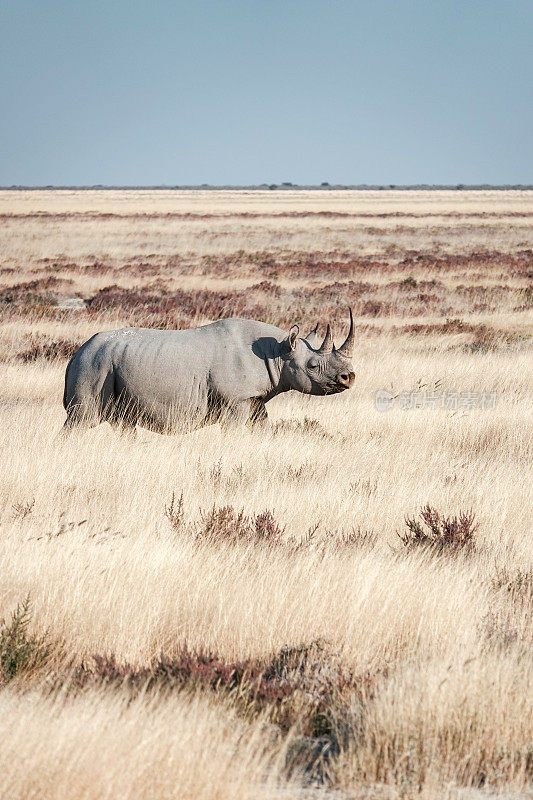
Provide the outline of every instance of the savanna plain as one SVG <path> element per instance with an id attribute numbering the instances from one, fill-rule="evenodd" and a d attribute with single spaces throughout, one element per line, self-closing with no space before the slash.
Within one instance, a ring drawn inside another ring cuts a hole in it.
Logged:
<path id="1" fill-rule="evenodd" d="M 0 196 L 0 796 L 6 800 L 325 798 L 513 798 L 533 796 L 533 575 L 532 498 L 533 364 L 533 193 L 525 191 L 1 191 Z M 287 393 L 270 402 L 268 428 L 210 426 L 191 433 L 120 435 L 107 425 L 63 437 L 63 375 L 70 354 L 96 331 L 128 326 L 186 328 L 227 316 L 255 318 L 287 328 L 298 322 L 302 333 L 330 322 L 338 343 L 346 337 L 349 304 L 356 323 L 355 387 L 337 396 L 318 398 Z M 386 400 L 384 411 L 375 406 L 379 391 Z"/>

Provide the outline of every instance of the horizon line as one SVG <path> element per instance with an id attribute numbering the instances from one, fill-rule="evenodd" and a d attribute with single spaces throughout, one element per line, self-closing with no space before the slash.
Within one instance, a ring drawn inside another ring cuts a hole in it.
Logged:
<path id="1" fill-rule="evenodd" d="M 382 190 L 397 190 L 401 191 L 418 190 L 503 190 L 533 190 L 533 184 L 466 184 L 462 183 L 444 184 L 429 184 L 425 183 L 405 184 L 346 184 L 323 182 L 319 184 L 299 184 L 288 182 L 281 183 L 241 184 L 125 184 L 42 184 L 28 185 L 22 184 L 0 185 L 0 191 L 75 190 L 79 191 L 102 190 L 166 190 L 170 191 L 181 190 L 193 191 L 202 190 L 218 191 L 225 190 L 304 190 L 359 190 L 363 191 Z"/>

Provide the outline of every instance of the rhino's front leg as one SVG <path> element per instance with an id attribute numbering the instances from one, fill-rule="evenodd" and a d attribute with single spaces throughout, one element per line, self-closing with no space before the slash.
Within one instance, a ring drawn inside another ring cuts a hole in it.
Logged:
<path id="1" fill-rule="evenodd" d="M 260 425 L 265 427 L 268 423 L 268 416 L 265 404 L 261 399 L 253 398 L 250 402 L 250 410 L 248 424 L 254 426 Z"/>
<path id="2" fill-rule="evenodd" d="M 224 406 L 218 413 L 218 420 L 223 428 L 230 428 L 236 425 L 244 424 L 247 420 L 249 413 L 249 401 L 243 401 L 239 402 L 233 403 Z"/>
<path id="3" fill-rule="evenodd" d="M 231 404 L 224 408 L 220 413 L 218 418 L 222 427 L 231 427 L 237 424 L 245 423 L 251 426 L 266 425 L 268 421 L 268 417 L 264 402 L 254 398 L 253 399 Z"/>

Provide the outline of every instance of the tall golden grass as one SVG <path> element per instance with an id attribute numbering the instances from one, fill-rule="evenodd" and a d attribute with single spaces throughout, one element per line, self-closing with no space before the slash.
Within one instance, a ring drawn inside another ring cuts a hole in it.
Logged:
<path id="1" fill-rule="evenodd" d="M 355 689 L 339 688 L 336 724 L 343 726 L 325 770 L 329 782 L 315 791 L 326 798 L 334 787 L 349 797 L 450 797 L 485 787 L 516 798 L 530 790 L 533 765 L 532 480 L 533 383 L 530 310 L 508 306 L 465 314 L 463 318 L 514 333 L 513 338 L 481 349 L 468 348 L 464 333 L 393 334 L 394 317 L 378 318 L 381 334 L 361 333 L 355 350 L 355 389 L 336 397 L 318 398 L 286 395 L 269 403 L 270 430 L 211 428 L 168 438 L 140 430 L 135 437 L 114 434 L 108 426 L 60 438 L 64 414 L 61 404 L 64 358 L 20 362 L 21 341 L 33 335 L 82 341 L 98 327 L 122 324 L 120 307 L 100 320 L 76 310 L 54 318 L 5 312 L 0 333 L 0 614 L 7 624 L 15 606 L 29 595 L 32 612 L 30 631 L 50 642 L 50 656 L 45 666 L 0 688 L 0 796 L 8 798 L 196 798 L 305 797 L 307 777 L 301 770 L 286 774 L 287 754 L 300 735 L 297 716 L 288 735 L 262 715 L 243 714 L 235 695 L 219 692 L 140 691 L 97 684 L 74 691 L 68 681 L 82 663 L 90 671 L 93 657 L 110 655 L 133 670 L 150 667 L 162 655 L 171 660 L 183 650 L 209 652 L 228 663 L 271 657 L 283 648 L 325 641 L 325 654 L 353 676 Z M 135 244 L 117 221 L 112 246 L 98 238 L 104 223 L 42 220 L 7 222 L 7 235 L 4 286 L 27 279 L 43 256 L 83 259 L 90 252 L 126 260 L 132 252 L 156 252 L 151 225 L 136 221 Z M 474 551 L 439 552 L 402 545 L 406 516 L 413 518 L 426 503 L 449 517 L 472 509 L 477 525 Z M 210 509 L 229 505 L 248 514 L 272 511 L 287 545 L 199 542 L 192 533 Z M 473 408 L 399 408 L 380 414 L 373 401 L 379 388 L 392 392 L 478 392 Z M 3 210 L 106 209 L 107 195 L 0 194 Z M 400 196 L 350 198 L 360 212 L 445 205 L 446 211 L 477 207 L 478 196 Z M 499 248 L 513 254 L 524 232 L 506 212 L 532 209 L 531 195 L 497 194 L 489 199 L 499 213 Z M 231 213 L 256 201 L 233 193 L 227 198 L 207 193 L 160 200 L 163 210 L 213 210 Z M 256 247 L 254 222 L 231 218 L 233 244 Z M 148 195 L 112 194 L 109 203 L 154 212 Z M 189 233 L 160 215 L 156 224 L 176 237 L 174 251 L 189 250 Z M 195 257 L 209 250 L 214 221 L 197 224 Z M 175 531 L 164 512 L 173 496 L 183 496 L 183 524 Z M 484 237 L 482 218 L 463 231 L 465 251 Z M 451 283 L 484 284 L 485 277 L 456 268 Z M 268 211 L 287 208 L 288 198 L 267 193 Z M 311 227 L 306 219 L 293 223 L 311 247 Z M 456 232 L 444 226 L 450 253 L 459 245 Z M 98 290 L 81 269 L 78 290 Z M 479 406 L 482 390 L 494 395 L 489 407 Z M 320 249 L 326 250 L 329 234 L 321 227 Z M 328 209 L 327 193 L 310 201 Z M 47 235 L 35 242 L 35 225 Z"/>

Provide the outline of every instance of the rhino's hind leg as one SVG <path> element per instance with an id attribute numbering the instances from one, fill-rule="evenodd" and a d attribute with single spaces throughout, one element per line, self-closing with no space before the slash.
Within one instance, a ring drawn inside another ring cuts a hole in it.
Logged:
<path id="1" fill-rule="evenodd" d="M 91 399 L 87 402 L 71 403 L 67 408 L 67 417 L 63 426 L 62 432 L 67 433 L 75 429 L 87 429 L 95 427 L 100 424 L 101 420 L 95 402 Z"/>
<path id="2" fill-rule="evenodd" d="M 64 404 L 67 415 L 63 428 L 64 432 L 80 429 L 94 428 L 107 419 L 113 411 L 114 404 L 113 377 L 111 371 L 101 380 L 93 382 L 80 378 L 79 374 L 69 375 L 69 369 L 67 369 L 66 383 L 64 399 Z"/>
<path id="3" fill-rule="evenodd" d="M 104 417 L 110 424 L 112 428 L 120 434 L 127 434 L 136 435 L 136 425 L 140 422 L 140 415 L 138 407 L 136 403 L 123 394 L 116 398 L 110 399 L 104 411 Z"/>
<path id="4" fill-rule="evenodd" d="M 137 435 L 136 421 L 126 417 L 117 418 L 113 417 L 108 419 L 109 422 L 114 431 L 121 435 L 128 435 L 134 437 Z"/>

